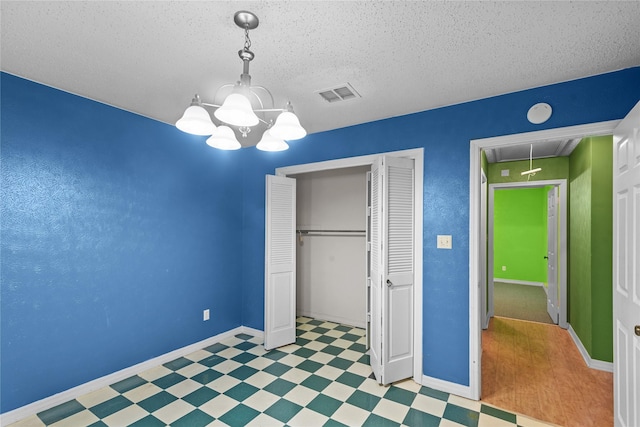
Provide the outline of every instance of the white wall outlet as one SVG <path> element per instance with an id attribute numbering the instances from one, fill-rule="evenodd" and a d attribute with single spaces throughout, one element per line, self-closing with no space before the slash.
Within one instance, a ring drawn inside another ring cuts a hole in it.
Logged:
<path id="1" fill-rule="evenodd" d="M 507 269 L 507 267 L 506 266 L 502 266 L 502 271 L 506 271 Z"/>
<path id="2" fill-rule="evenodd" d="M 203 321 L 206 321 L 210 319 L 210 311 L 209 309 L 205 309 L 204 311 L 203 309 Z"/>
<path id="3" fill-rule="evenodd" d="M 508 177 L 510 173 L 510 170 L 508 169 L 503 169 L 505 170 L 501 170 L 501 176 L 504 177 Z"/>
<path id="4" fill-rule="evenodd" d="M 437 235 L 437 248 L 446 249 L 452 249 L 452 236 L 450 235 Z"/>

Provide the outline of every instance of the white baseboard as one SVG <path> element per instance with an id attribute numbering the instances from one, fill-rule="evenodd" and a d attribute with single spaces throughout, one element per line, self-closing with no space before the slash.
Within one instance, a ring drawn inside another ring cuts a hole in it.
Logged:
<path id="1" fill-rule="evenodd" d="M 526 281 L 520 280 L 506 279 L 496 278 L 494 277 L 493 281 L 496 282 L 506 283 L 513 284 L 526 285 L 535 286 L 539 286 L 544 287 L 544 283 L 542 282 Z"/>
<path id="2" fill-rule="evenodd" d="M 579 338 L 574 330 L 569 323 L 568 331 L 571 337 L 583 358 L 585 362 L 588 367 L 594 369 L 609 372 L 613 372 L 613 363 L 594 359 L 593 360 Z"/>
<path id="3" fill-rule="evenodd" d="M 84 395 L 123 380 L 152 368 L 174 360 L 238 334 L 245 333 L 259 337 L 263 337 L 263 332 L 252 328 L 241 326 L 201 341 L 170 352 L 146 361 L 96 379 L 56 394 L 7 412 L 0 415 L 0 425 L 5 426 Z"/>
<path id="4" fill-rule="evenodd" d="M 474 400 L 471 394 L 471 390 L 470 386 L 466 386 L 435 378 L 429 376 L 423 375 L 422 377 L 421 384 L 436 390 L 441 391 Z"/>

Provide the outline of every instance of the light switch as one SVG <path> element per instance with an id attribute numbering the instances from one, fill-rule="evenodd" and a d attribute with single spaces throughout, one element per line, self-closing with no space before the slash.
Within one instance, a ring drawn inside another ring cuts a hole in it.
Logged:
<path id="1" fill-rule="evenodd" d="M 501 170 L 501 176 L 504 177 L 508 177 L 510 173 L 509 169 L 504 169 L 506 170 Z"/>
<path id="2" fill-rule="evenodd" d="M 452 249 L 452 236 L 450 235 L 437 235 L 437 248 L 444 249 Z"/>

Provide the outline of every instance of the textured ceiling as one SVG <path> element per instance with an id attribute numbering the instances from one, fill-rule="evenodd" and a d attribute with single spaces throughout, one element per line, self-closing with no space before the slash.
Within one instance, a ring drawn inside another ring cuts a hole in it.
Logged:
<path id="1" fill-rule="evenodd" d="M 255 60 L 250 65 L 254 84 L 269 87 L 279 107 L 290 99 L 302 123 L 310 133 L 333 129 L 640 65 L 640 2 L 393 2 L 371 1 L 338 2 L 320 1 L 290 2 L 172 2 L 52 1 L 48 2 L 1 1 L 1 70 L 168 123 L 176 122 L 196 92 L 206 101 L 212 101 L 219 86 L 237 81 L 243 67 L 237 53 L 244 43 L 243 31 L 232 22 L 236 10 L 252 10 L 260 18 L 260 26 L 250 33 Z M 316 92 L 349 83 L 362 97 L 335 103 L 325 102 Z"/>

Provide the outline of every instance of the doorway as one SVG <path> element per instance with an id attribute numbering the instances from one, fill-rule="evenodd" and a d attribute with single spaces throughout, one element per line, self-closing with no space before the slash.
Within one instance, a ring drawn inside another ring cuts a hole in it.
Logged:
<path id="1" fill-rule="evenodd" d="M 405 158 L 413 161 L 413 207 L 412 211 L 413 225 L 413 243 L 411 253 L 415 262 L 412 276 L 413 286 L 412 304 L 413 312 L 412 332 L 411 337 L 413 376 L 414 381 L 422 383 L 422 265 L 423 254 L 422 245 L 414 243 L 422 242 L 423 216 L 423 179 L 424 149 L 416 149 L 349 158 L 280 168 L 276 169 L 276 176 L 284 178 L 307 173 L 366 166 L 371 167 L 383 156 L 393 158 Z M 268 304 L 265 308 L 265 320 L 270 314 Z M 268 332 L 265 327 L 265 337 Z"/>

